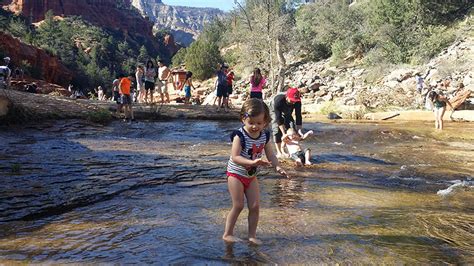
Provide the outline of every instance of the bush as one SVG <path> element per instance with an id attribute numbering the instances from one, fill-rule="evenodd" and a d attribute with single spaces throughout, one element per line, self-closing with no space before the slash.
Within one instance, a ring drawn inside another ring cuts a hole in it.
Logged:
<path id="1" fill-rule="evenodd" d="M 86 119 L 91 122 L 96 123 L 105 124 L 111 121 L 112 119 L 112 115 L 109 111 L 102 109 L 100 109 L 95 111 L 87 113 Z"/>

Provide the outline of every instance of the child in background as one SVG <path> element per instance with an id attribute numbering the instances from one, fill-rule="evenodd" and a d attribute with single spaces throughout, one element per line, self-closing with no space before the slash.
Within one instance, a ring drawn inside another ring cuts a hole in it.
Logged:
<path id="1" fill-rule="evenodd" d="M 231 155 L 227 167 L 228 188 L 232 199 L 232 208 L 227 217 L 225 227 L 225 231 L 222 238 L 228 242 L 236 242 L 242 240 L 232 234 L 238 217 L 244 206 L 244 197 L 246 197 L 249 210 L 248 223 L 248 240 L 252 243 L 261 245 L 261 241 L 256 238 L 256 231 L 259 218 L 259 185 L 256 177 L 257 175 L 258 166 L 267 166 L 272 165 L 278 173 L 288 178 L 288 176 L 284 169 L 279 166 L 278 160 L 274 154 L 272 149 L 268 142 L 270 138 L 270 132 L 265 129 L 270 122 L 270 116 L 268 107 L 263 101 L 256 99 L 249 99 L 243 105 L 240 114 L 240 118 L 244 125 L 239 129 L 234 131 L 231 136 L 232 144 Z M 264 152 L 269 161 L 264 161 L 262 158 Z"/>
<path id="2" fill-rule="evenodd" d="M 301 130 L 297 133 L 293 128 L 289 128 L 286 133 L 282 138 L 283 145 L 282 146 L 282 150 L 286 146 L 288 150 L 290 158 L 291 158 L 296 162 L 296 166 L 309 165 L 313 164 L 310 162 L 311 157 L 311 150 L 308 148 L 303 151 L 301 147 L 300 142 L 305 139 L 309 136 L 313 134 L 312 129 L 304 134 L 302 134 Z"/>
<path id="3" fill-rule="evenodd" d="M 192 82 L 192 77 L 193 73 L 190 71 L 189 70 L 186 74 L 186 77 L 184 82 L 180 85 L 179 89 L 180 91 L 183 87 L 184 85 L 185 99 L 185 104 L 190 104 L 191 92 L 191 88 L 196 89 L 193 85 Z"/>

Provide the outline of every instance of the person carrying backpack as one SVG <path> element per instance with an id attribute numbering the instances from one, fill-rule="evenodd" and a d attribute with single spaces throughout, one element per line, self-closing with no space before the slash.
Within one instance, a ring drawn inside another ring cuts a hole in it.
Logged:
<path id="1" fill-rule="evenodd" d="M 10 59 L 9 57 L 5 57 L 4 59 L 4 63 L 1 67 L 0 65 L 0 88 L 2 89 L 6 89 L 10 86 L 11 76 L 11 71 L 8 65 L 10 63 Z"/>
<path id="2" fill-rule="evenodd" d="M 217 88 L 216 96 L 217 96 L 218 101 L 218 105 L 217 112 L 219 112 L 222 105 L 224 105 L 225 112 L 228 112 L 227 103 L 228 98 L 229 94 L 228 95 L 229 89 L 228 91 L 227 75 L 228 67 L 226 64 L 222 64 L 216 74 L 217 76 L 216 82 Z"/>

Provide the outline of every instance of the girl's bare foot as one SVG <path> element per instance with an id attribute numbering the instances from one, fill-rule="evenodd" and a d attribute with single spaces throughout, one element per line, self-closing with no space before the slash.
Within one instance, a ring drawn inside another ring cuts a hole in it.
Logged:
<path id="1" fill-rule="evenodd" d="M 304 163 L 306 164 L 304 165 L 312 165 L 312 163 L 308 161 Z"/>
<path id="2" fill-rule="evenodd" d="M 262 245 L 263 243 L 262 241 L 256 238 L 249 238 L 249 242 L 256 245 Z"/>
<path id="3" fill-rule="evenodd" d="M 233 243 L 236 242 L 240 242 L 243 240 L 239 238 L 231 235 L 228 236 L 224 236 L 222 237 L 224 241 Z"/>

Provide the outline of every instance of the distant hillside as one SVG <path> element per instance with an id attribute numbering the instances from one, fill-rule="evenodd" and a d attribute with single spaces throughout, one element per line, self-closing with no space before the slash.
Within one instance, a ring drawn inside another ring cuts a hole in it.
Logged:
<path id="1" fill-rule="evenodd" d="M 143 16 L 148 17 L 150 21 L 154 22 L 154 31 L 169 30 L 175 38 L 175 40 L 185 46 L 189 46 L 197 37 L 202 31 L 205 24 L 210 22 L 216 17 L 224 16 L 224 12 L 215 8 L 199 8 L 179 6 L 171 6 L 163 4 L 160 0 L 133 0 L 132 5 L 139 9 Z"/>
<path id="2" fill-rule="evenodd" d="M 153 24 L 142 16 L 137 9 L 132 6 L 130 0 L 105 0 L 95 1 L 85 0 L 63 1 L 33 0 L 0 0 L 0 32 L 4 32 L 0 47 L 0 56 L 9 55 L 12 59 L 11 66 L 18 67 L 24 70 L 26 76 L 64 85 L 72 82 L 75 86 L 87 89 L 108 85 L 118 73 L 133 73 L 137 64 L 144 64 L 146 60 L 159 58 L 168 61 L 178 49 L 171 36 L 163 34 L 157 37 L 152 32 Z M 68 69 L 55 72 L 64 65 Z M 34 56 L 37 54 L 43 54 L 53 56 Z M 58 66 L 57 59 L 62 65 Z M 19 46 L 27 48 L 18 49 Z"/>

